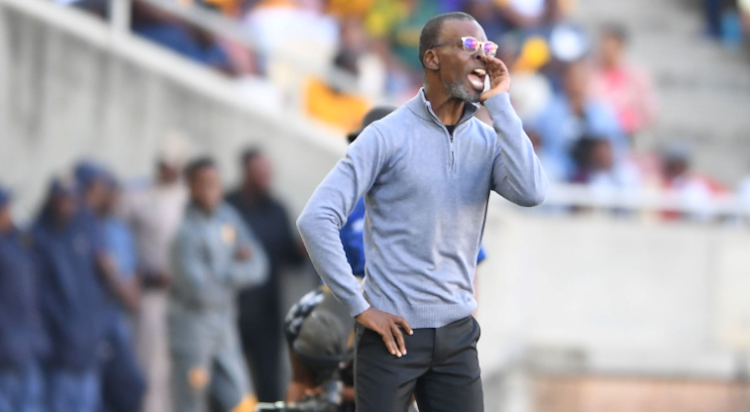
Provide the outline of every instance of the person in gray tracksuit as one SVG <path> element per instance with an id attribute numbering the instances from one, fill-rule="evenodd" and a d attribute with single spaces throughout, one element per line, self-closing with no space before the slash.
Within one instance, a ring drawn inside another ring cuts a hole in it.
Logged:
<path id="1" fill-rule="evenodd" d="M 172 268 L 174 276 L 168 311 L 168 326 L 172 364 L 172 395 L 176 412 L 205 412 L 210 398 L 213 411 L 253 411 L 255 400 L 250 394 L 250 383 L 236 328 L 236 294 L 239 289 L 263 282 L 268 275 L 269 265 L 262 247 L 234 209 L 222 201 L 221 184 L 217 168 L 210 158 L 202 158 L 193 162 L 186 171 L 191 200 L 172 247 Z"/>

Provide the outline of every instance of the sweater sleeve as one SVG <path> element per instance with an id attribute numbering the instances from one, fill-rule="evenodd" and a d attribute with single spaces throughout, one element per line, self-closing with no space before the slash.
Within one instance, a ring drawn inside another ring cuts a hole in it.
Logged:
<path id="1" fill-rule="evenodd" d="M 251 250 L 251 256 L 246 259 L 240 261 L 232 259 L 229 263 L 227 274 L 227 279 L 234 288 L 238 289 L 262 284 L 268 279 L 270 269 L 268 257 L 261 243 L 254 234 L 251 228 L 244 223 L 241 218 L 231 207 L 227 207 L 225 212 L 230 223 L 237 229 L 238 245 L 249 247 Z"/>
<path id="2" fill-rule="evenodd" d="M 364 296 L 359 283 L 353 275 L 345 254 L 339 232 L 356 205 L 359 198 L 369 191 L 386 164 L 387 153 L 384 138 L 372 124 L 365 129 L 355 142 L 350 146 L 344 159 L 340 160 L 315 191 L 297 221 L 297 225 L 313 264 L 319 274 L 334 294 L 349 310 L 352 316 L 357 316 L 370 307 Z"/>
<path id="3" fill-rule="evenodd" d="M 532 143 L 523 129 L 522 123 L 516 114 L 510 102 L 510 97 L 508 93 L 502 93 L 489 99 L 484 103 L 488 110 L 493 122 L 493 127 L 497 135 L 493 168 L 492 189 L 508 200 L 518 205 L 527 207 L 536 206 L 542 203 L 545 199 L 548 186 L 548 180 L 539 160 L 534 151 Z"/>

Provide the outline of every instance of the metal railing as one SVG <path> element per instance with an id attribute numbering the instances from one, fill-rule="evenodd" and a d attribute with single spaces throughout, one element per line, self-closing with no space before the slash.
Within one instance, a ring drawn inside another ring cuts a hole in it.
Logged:
<path id="1" fill-rule="evenodd" d="M 665 190 L 653 189 L 618 190 L 604 191 L 584 185 L 576 184 L 561 184 L 557 183 L 550 186 L 544 205 L 550 208 L 582 208 L 603 211 L 620 210 L 641 213 L 648 213 L 673 212 L 695 217 L 699 220 L 710 220 L 714 218 L 745 218 L 750 219 L 750 199 L 743 199 L 732 193 L 715 195 L 696 201 Z"/>

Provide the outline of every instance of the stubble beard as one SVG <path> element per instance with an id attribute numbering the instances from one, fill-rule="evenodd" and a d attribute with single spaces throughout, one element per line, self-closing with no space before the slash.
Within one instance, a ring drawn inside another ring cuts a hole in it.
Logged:
<path id="1" fill-rule="evenodd" d="M 481 94 L 471 89 L 466 86 L 464 81 L 458 79 L 451 82 L 443 81 L 443 85 L 448 92 L 452 98 L 458 99 L 466 102 L 473 103 L 479 103 Z"/>

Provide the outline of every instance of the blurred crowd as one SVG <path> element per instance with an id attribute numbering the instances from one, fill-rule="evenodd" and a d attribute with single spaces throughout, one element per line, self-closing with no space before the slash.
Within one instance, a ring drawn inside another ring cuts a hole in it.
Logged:
<path id="1" fill-rule="evenodd" d="M 513 103 L 552 181 L 589 185 L 594 196 L 606 196 L 616 191 L 665 190 L 692 207 L 700 207 L 732 190 L 714 178 L 692 169 L 691 146 L 671 143 L 653 151 L 636 150 L 639 138 L 658 120 L 658 104 L 649 73 L 631 60 L 628 51 L 629 31 L 622 25 L 610 24 L 593 33 L 571 22 L 569 16 L 577 0 L 182 0 L 225 16 L 253 39 L 256 51 L 211 34 L 141 1 L 133 3 L 132 28 L 137 33 L 201 63 L 209 65 L 243 81 L 265 77 L 278 90 L 290 86 L 301 91 L 302 109 L 311 117 L 344 133 L 355 129 L 366 112 L 380 101 L 400 103 L 413 96 L 422 85 L 422 68 L 418 58 L 418 39 L 421 26 L 432 16 L 442 12 L 461 10 L 475 16 L 485 30 L 488 38 L 500 45 L 498 55 L 513 71 Z M 748 28 L 748 0 L 705 0 L 708 34 L 729 43 L 742 34 L 742 27 Z M 299 71 L 286 59 L 274 57 L 279 53 L 331 71 L 329 76 L 300 78 Z M 64 0 L 106 15 L 109 0 Z M 354 80 L 353 88 L 343 89 L 329 80 L 344 73 Z M 271 106 L 290 98 L 276 93 L 258 94 Z M 488 121 L 486 111 L 478 115 Z"/>
<path id="2" fill-rule="evenodd" d="M 285 265 L 296 266 L 306 263 L 306 253 L 284 207 L 271 195 L 272 168 L 265 155 L 257 149 L 247 150 L 239 160 L 243 179 L 239 186 L 225 195 L 216 163 L 205 157 L 186 162 L 185 145 L 178 140 L 167 140 L 151 180 L 125 187 L 105 166 L 92 161 L 80 161 L 71 172 L 53 178 L 35 220 L 25 227 L 16 226 L 10 212 L 14 195 L 0 186 L 0 412 L 132 412 L 213 411 L 253 411 L 257 398 L 270 403 L 281 399 L 282 327 L 279 272 Z"/>

